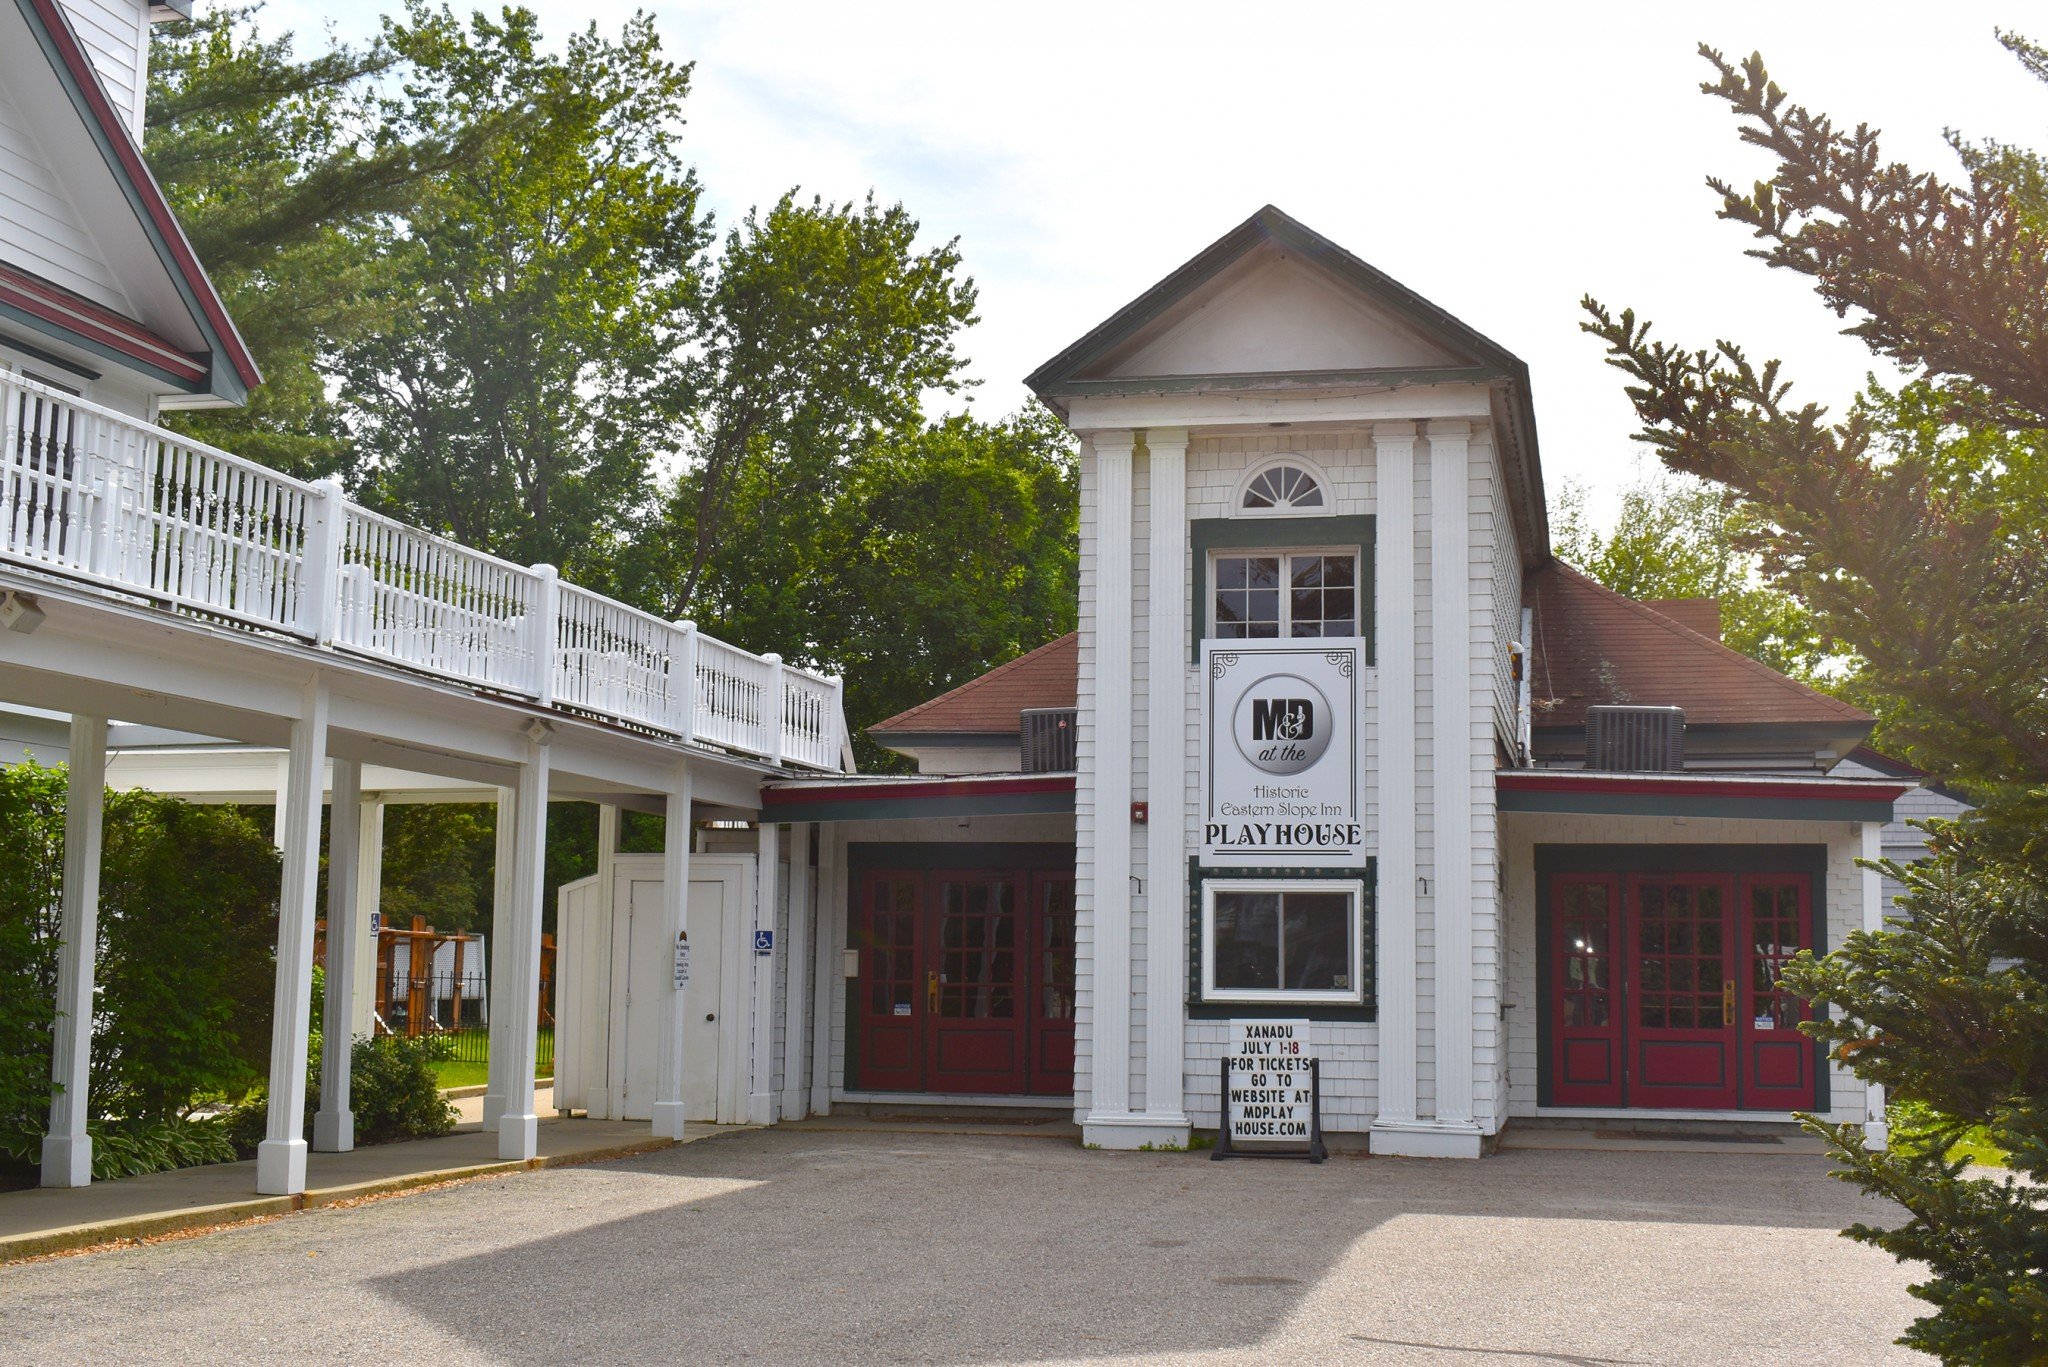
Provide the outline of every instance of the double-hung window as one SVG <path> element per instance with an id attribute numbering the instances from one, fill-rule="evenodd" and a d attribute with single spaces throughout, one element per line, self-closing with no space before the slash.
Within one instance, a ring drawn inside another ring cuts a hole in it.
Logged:
<path id="1" fill-rule="evenodd" d="M 1264 639 L 1355 636 L 1360 634 L 1359 548 L 1355 547 L 1217 552 L 1211 554 L 1210 581 L 1214 586 L 1209 607 L 1209 634 L 1216 639 Z"/>
<path id="2" fill-rule="evenodd" d="M 1365 1002 L 1364 883 L 1354 879 L 1210 879 L 1202 887 L 1202 996 L 1205 1001 L 1237 1003 L 1323 1003 L 1360 1006 Z"/>

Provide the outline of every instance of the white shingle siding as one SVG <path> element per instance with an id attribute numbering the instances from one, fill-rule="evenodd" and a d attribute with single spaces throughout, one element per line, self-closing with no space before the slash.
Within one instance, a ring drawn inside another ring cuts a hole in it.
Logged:
<path id="1" fill-rule="evenodd" d="M 62 7 L 113 108 L 124 118 L 132 136 L 140 140 L 146 92 L 149 24 L 148 5 L 140 0 L 62 0 Z"/>
<path id="2" fill-rule="evenodd" d="M 1535 849 L 1538 844 L 1629 844 L 1826 845 L 1827 859 L 1824 887 L 1827 949 L 1834 948 L 1863 923 L 1862 878 L 1857 865 L 1861 836 L 1857 823 L 1650 817 L 1589 816 L 1511 813 L 1502 816 L 1509 878 L 1507 917 L 1509 964 L 1509 1115 L 1534 1117 L 1538 1112 L 1538 1021 L 1543 1005 L 1538 996 Z M 1829 1120 L 1860 1123 L 1866 1119 L 1865 1085 L 1839 1064 L 1829 1063 Z"/>
<path id="3" fill-rule="evenodd" d="M 26 114 L 4 87 L 0 87 L 0 260 L 130 317 L 135 310 L 122 292 L 106 260 L 54 172 Z"/>

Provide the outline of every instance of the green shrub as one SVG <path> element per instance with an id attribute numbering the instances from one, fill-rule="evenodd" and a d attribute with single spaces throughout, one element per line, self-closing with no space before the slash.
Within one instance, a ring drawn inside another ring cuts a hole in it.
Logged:
<path id="1" fill-rule="evenodd" d="M 424 1036 L 414 1039 L 388 1035 L 374 1039 L 356 1037 L 351 1048 L 351 1107 L 354 1117 L 354 1142 L 358 1147 L 445 1134 L 452 1130 L 458 1117 L 454 1107 L 439 1092 L 437 1065 L 452 1055 L 453 1043 L 444 1037 Z M 252 1156 L 267 1130 L 267 1093 L 260 1087 L 230 1113 L 227 1121 L 235 1151 Z M 303 1132 L 310 1132 L 319 1097 L 320 1044 L 317 1035 L 309 1059 Z"/>
<path id="2" fill-rule="evenodd" d="M 146 1120 L 90 1120 L 87 1128 L 92 1140 L 92 1179 L 106 1180 L 234 1160 L 237 1154 L 227 1125 L 220 1119 Z M 40 1163 L 41 1134 L 12 1133 L 0 1138 L 0 1151 L 18 1168 L 33 1169 Z"/>

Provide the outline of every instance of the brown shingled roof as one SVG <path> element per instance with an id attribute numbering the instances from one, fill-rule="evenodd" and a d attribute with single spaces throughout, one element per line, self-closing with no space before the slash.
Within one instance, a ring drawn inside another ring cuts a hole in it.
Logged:
<path id="1" fill-rule="evenodd" d="M 1795 681 L 1646 605 L 1626 598 L 1567 565 L 1555 561 L 1525 578 L 1525 600 L 1535 615 L 1531 681 L 1533 721 L 1537 727 L 1581 726 L 1589 704 L 1632 704 L 1683 707 L 1688 725 L 1798 724 L 1869 724 L 1873 719 L 1863 711 Z"/>
<path id="2" fill-rule="evenodd" d="M 1019 730 L 1019 711 L 1028 708 L 1075 707 L 1078 689 L 1078 633 L 1069 633 L 950 691 L 868 728 L 880 740 L 892 735 L 981 734 L 1015 736 Z"/>
<path id="3" fill-rule="evenodd" d="M 1722 640 L 1720 605 L 1717 599 L 1709 597 L 1642 600 L 1646 606 L 1709 639 L 1717 641 Z"/>

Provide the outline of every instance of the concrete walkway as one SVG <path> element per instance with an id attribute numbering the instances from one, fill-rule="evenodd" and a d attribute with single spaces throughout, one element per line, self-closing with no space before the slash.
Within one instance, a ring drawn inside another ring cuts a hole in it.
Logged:
<path id="1" fill-rule="evenodd" d="M 1211 1163 L 1207 1154 L 1099 1153 L 1035 1137 L 920 1134 L 850 1127 L 757 1130 L 617 1161 L 455 1186 L 164 1243 L 0 1269 L 0 1313 L 10 1365 L 209 1359 L 260 1364 L 431 1362 L 447 1367 L 612 1363 L 1171 1364 L 1369 1363 L 1374 1367 L 1682 1367 L 1926 1363 L 1891 1342 L 1922 1308 L 1905 1291 L 1917 1271 L 1838 1235 L 1848 1222 L 1899 1217 L 1830 1178 L 1825 1159 L 1784 1154 L 1514 1150 L 1477 1163 L 1340 1156 L 1327 1163 Z"/>
<path id="2" fill-rule="evenodd" d="M 283 1214 L 463 1178 L 509 1173 L 655 1151 L 674 1142 L 653 1136 L 647 1123 L 555 1118 L 544 1112 L 538 1128 L 538 1157 L 530 1162 L 505 1162 L 497 1156 L 497 1140 L 472 1119 L 447 1136 L 365 1147 L 345 1154 L 311 1153 L 308 1159 L 308 1190 L 298 1198 L 256 1195 L 254 1161 L 219 1164 L 94 1183 L 82 1189 L 33 1189 L 0 1194 L 0 1263 L 64 1251 Z M 721 1132 L 721 1127 L 691 1125 L 684 1143 Z"/>

